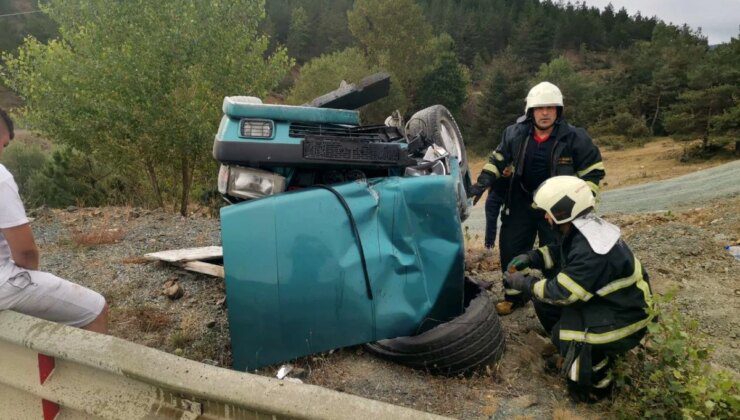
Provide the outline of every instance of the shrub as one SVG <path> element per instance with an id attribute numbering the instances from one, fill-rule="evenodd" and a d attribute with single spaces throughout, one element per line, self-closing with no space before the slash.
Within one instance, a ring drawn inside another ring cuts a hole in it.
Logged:
<path id="1" fill-rule="evenodd" d="M 51 158 L 45 161 L 43 167 L 35 171 L 27 181 L 24 199 L 30 206 L 46 205 L 50 207 L 64 207 L 72 205 L 87 206 L 99 206 L 105 204 L 130 204 L 131 201 L 141 197 L 140 193 L 135 194 L 136 186 L 129 178 L 88 155 L 76 151 L 70 148 L 62 148 L 52 153 Z"/>
<path id="2" fill-rule="evenodd" d="M 696 320 L 691 320 L 675 309 L 667 307 L 673 295 L 669 294 L 656 300 L 655 314 L 660 321 L 650 325 L 644 351 L 632 354 L 620 361 L 616 370 L 616 382 L 621 391 L 615 404 L 620 415 L 627 418 L 738 418 L 740 414 L 740 387 L 737 380 L 728 373 L 711 367 L 709 363 L 711 349 L 703 343 Z"/>
<path id="3" fill-rule="evenodd" d="M 113 2 L 48 0 L 41 9 L 59 26 L 60 37 L 45 44 L 29 36 L 15 53 L 2 53 L 0 80 L 24 99 L 22 117 L 29 125 L 57 143 L 91 154 L 120 173 L 131 165 L 140 168 L 127 174 L 138 181 L 150 204 L 161 207 L 168 203 L 179 206 L 181 214 L 186 215 L 193 179 L 212 170 L 211 140 L 222 115 L 219 105 L 225 96 L 241 93 L 264 98 L 276 86 L 291 67 L 292 61 L 281 46 L 268 53 L 270 39 L 262 33 L 265 0 L 236 0 L 221 2 L 195 2 L 183 0 L 160 2 L 134 1 Z"/>
<path id="4" fill-rule="evenodd" d="M 594 125 L 589 131 L 596 137 L 600 144 L 613 146 L 620 145 L 624 146 L 631 145 L 641 145 L 643 140 L 649 136 L 650 132 L 645 122 L 644 118 L 635 116 L 627 112 L 620 112 L 615 115 Z"/>
<path id="5" fill-rule="evenodd" d="M 13 145 L 7 148 L 4 153 L 2 162 L 13 175 L 18 186 L 21 195 L 25 196 L 28 189 L 28 185 L 33 175 L 46 165 L 48 158 L 47 154 L 38 145 L 21 143 L 16 144 L 10 143 Z"/>
<path id="6" fill-rule="evenodd" d="M 301 68 L 300 74 L 286 100 L 287 103 L 296 105 L 304 103 L 338 88 L 341 82 L 356 83 L 365 77 L 377 72 L 381 71 L 380 67 L 371 64 L 363 52 L 357 48 L 348 48 L 344 50 L 322 55 L 311 60 Z M 395 82 L 397 77 L 391 75 L 392 83 L 388 97 L 379 100 L 362 108 L 362 116 L 364 122 L 382 123 L 386 117 L 396 109 L 405 112 L 409 102 L 399 84 Z"/>

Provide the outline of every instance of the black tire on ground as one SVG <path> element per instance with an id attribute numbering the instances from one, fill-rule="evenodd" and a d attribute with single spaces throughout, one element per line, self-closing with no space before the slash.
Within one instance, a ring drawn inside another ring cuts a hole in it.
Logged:
<path id="1" fill-rule="evenodd" d="M 469 216 L 470 210 L 468 203 L 467 194 L 471 186 L 471 182 L 465 145 L 459 128 L 454 118 L 448 109 L 442 105 L 435 105 L 416 112 L 407 123 L 406 130 L 408 135 L 411 139 L 421 133 L 426 139 L 443 148 L 458 159 L 460 176 L 460 183 L 458 189 L 458 204 L 461 220 L 464 221 Z"/>
<path id="2" fill-rule="evenodd" d="M 485 291 L 479 288 L 478 293 L 470 302 L 463 314 L 424 333 L 414 336 L 383 340 L 367 345 L 368 350 L 386 359 L 400 363 L 416 369 L 426 370 L 432 373 L 452 376 L 469 373 L 499 360 L 505 349 L 505 336 L 491 299 Z"/>

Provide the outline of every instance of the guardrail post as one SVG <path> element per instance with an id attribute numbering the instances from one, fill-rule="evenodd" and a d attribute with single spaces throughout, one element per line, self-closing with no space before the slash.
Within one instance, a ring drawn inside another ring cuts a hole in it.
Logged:
<path id="1" fill-rule="evenodd" d="M 55 358 L 39 353 L 38 356 L 38 360 L 40 384 L 43 385 L 54 370 L 55 366 Z M 42 400 L 43 420 L 54 420 L 60 411 L 60 406 L 53 402 L 43 399 Z"/>

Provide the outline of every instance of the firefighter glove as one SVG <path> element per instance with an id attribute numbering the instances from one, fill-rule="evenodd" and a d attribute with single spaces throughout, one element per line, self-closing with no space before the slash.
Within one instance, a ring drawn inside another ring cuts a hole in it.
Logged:
<path id="1" fill-rule="evenodd" d="M 471 186 L 468 196 L 471 197 L 480 197 L 493 183 L 496 179 L 496 177 L 493 173 L 483 170 L 479 175 L 475 184 Z"/>
<path id="2" fill-rule="evenodd" d="M 520 271 L 530 267 L 532 263 L 532 259 L 527 253 L 516 256 L 510 262 L 507 267 L 507 271 L 511 272 Z"/>
<path id="3" fill-rule="evenodd" d="M 518 272 L 512 273 L 504 273 L 504 280 L 506 284 L 506 287 L 520 291 L 524 295 L 525 299 L 531 297 L 532 292 L 532 288 L 537 279 L 535 277 Z"/>
<path id="4" fill-rule="evenodd" d="M 487 188 L 488 187 L 477 184 L 473 184 L 469 189 L 468 193 L 468 197 L 475 197 L 479 198 L 486 190 Z"/>

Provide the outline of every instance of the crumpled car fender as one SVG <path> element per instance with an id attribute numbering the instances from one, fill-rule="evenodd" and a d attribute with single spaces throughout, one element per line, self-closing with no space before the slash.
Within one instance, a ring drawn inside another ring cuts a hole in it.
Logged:
<path id="1" fill-rule="evenodd" d="M 235 369 L 251 369 L 321 351 L 393 337 L 416 334 L 463 313 L 464 244 L 456 198 L 457 173 L 446 176 L 391 177 L 344 183 L 332 187 L 346 200 L 357 227 L 364 251 L 373 298 L 368 298 L 358 249 L 349 218 L 338 199 L 328 190 L 313 188 L 258 199 L 223 208 L 221 214 L 228 310 Z"/>

